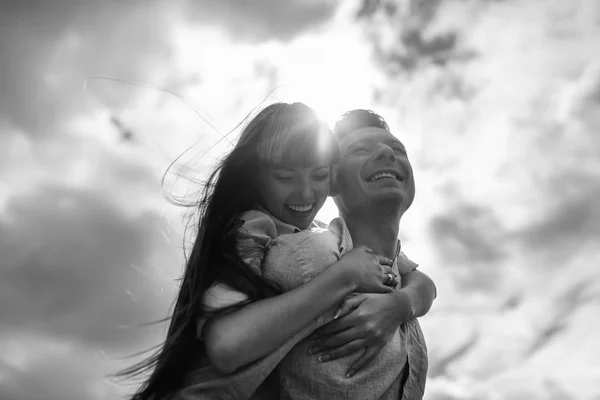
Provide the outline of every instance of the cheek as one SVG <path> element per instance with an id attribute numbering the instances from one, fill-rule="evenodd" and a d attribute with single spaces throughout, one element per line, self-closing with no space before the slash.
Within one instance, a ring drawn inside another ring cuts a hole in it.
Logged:
<path id="1" fill-rule="evenodd" d="M 314 191 L 318 202 L 324 202 L 329 195 L 330 190 L 331 186 L 331 181 L 330 179 L 326 179 L 325 181 L 318 182 L 318 183 L 314 185 Z"/>
<path id="2" fill-rule="evenodd" d="M 356 168 L 347 168 L 342 172 L 340 179 L 338 180 L 339 184 L 339 191 L 345 193 L 355 193 L 358 187 L 359 182 L 358 181 L 358 173 Z"/>
<path id="3" fill-rule="evenodd" d="M 268 204 L 269 208 L 278 208 L 284 205 L 286 199 L 285 192 L 285 188 L 278 182 L 272 179 L 267 179 L 264 183 L 262 189 L 262 197 L 264 204 Z"/>

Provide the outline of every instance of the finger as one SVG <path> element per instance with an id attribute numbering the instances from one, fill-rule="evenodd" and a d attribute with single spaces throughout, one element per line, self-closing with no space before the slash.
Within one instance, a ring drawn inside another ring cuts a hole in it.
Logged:
<path id="1" fill-rule="evenodd" d="M 331 335 L 337 334 L 344 331 L 349 328 L 353 327 L 355 324 L 353 318 L 347 316 L 344 318 L 340 318 L 331 322 L 324 326 L 318 329 L 311 335 L 313 340 L 320 340 Z"/>
<path id="2" fill-rule="evenodd" d="M 375 293 L 379 293 L 384 294 L 390 293 L 395 291 L 395 287 L 385 285 L 384 283 L 381 283 L 380 287 L 379 285 L 379 290 L 375 291 Z"/>
<path id="3" fill-rule="evenodd" d="M 365 348 L 365 339 L 360 339 L 347 343 L 340 347 L 325 352 L 319 356 L 319 362 L 327 362 L 346 357 L 357 352 Z"/>
<path id="4" fill-rule="evenodd" d="M 386 274 L 390 273 L 391 274 L 395 277 L 399 276 L 398 275 L 397 273 L 392 267 L 385 265 L 386 266 L 382 266 L 383 272 Z"/>
<path id="5" fill-rule="evenodd" d="M 377 258 L 378 263 L 382 265 L 389 266 L 391 267 L 393 264 L 393 260 L 383 256 L 378 255 Z"/>
<path id="6" fill-rule="evenodd" d="M 350 378 L 351 377 L 362 368 L 374 359 L 379 353 L 381 349 L 380 347 L 370 346 L 365 351 L 350 367 L 346 376 L 346 377 Z"/>
<path id="7" fill-rule="evenodd" d="M 386 276 L 384 283 L 387 286 L 395 288 L 397 286 L 398 282 L 398 281 L 394 275 L 390 273 L 387 273 Z"/>
<path id="8" fill-rule="evenodd" d="M 364 339 L 360 333 L 355 329 L 351 328 L 328 337 L 323 338 L 314 342 L 311 346 L 309 350 L 309 354 L 327 353 L 340 347 L 356 340 L 360 339 Z"/>
<path id="9" fill-rule="evenodd" d="M 334 320 L 340 318 L 349 314 L 353 310 L 357 308 L 361 303 L 365 301 L 365 297 L 362 293 L 357 295 L 353 295 L 346 298 L 341 304 L 336 313 L 333 317 Z"/>

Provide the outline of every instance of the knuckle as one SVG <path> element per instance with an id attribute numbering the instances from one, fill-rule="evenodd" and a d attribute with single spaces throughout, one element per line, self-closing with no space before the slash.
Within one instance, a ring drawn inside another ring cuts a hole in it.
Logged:
<path id="1" fill-rule="evenodd" d="M 367 332 L 372 336 L 377 336 L 378 332 L 379 334 L 379 329 L 372 323 L 367 323 L 365 327 Z"/>

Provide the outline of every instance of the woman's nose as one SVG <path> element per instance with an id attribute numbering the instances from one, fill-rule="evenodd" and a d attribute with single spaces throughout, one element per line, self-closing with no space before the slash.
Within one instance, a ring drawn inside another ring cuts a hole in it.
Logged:
<path id="1" fill-rule="evenodd" d="M 297 187 L 297 192 L 300 197 L 302 201 L 306 201 L 308 203 L 312 202 L 313 198 L 314 190 L 313 191 L 312 181 L 309 179 L 302 179 L 300 182 L 299 187 Z"/>

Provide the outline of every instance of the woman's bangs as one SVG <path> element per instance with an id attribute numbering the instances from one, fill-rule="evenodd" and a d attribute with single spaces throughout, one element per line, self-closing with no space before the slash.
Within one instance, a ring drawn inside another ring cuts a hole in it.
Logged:
<path id="1" fill-rule="evenodd" d="M 294 128 L 280 129 L 273 134 L 265 135 L 265 139 L 259 147 L 259 157 L 265 162 L 271 165 L 279 165 L 283 164 L 296 167 L 305 167 L 313 165 L 330 165 L 336 163 L 339 159 L 339 152 L 337 142 L 329 129 L 322 125 L 313 123 L 312 126 L 303 126 Z"/>

